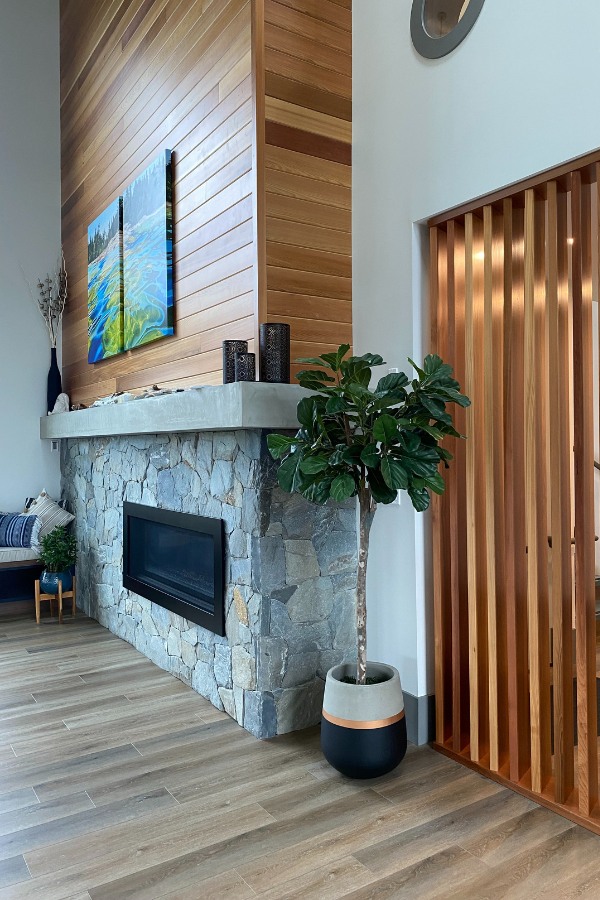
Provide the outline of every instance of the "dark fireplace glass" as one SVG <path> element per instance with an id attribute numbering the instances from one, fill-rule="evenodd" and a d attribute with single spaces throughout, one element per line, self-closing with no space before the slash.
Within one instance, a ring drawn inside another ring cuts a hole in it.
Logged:
<path id="1" fill-rule="evenodd" d="M 132 591 L 218 634 L 224 634 L 222 521 L 148 507 L 138 504 L 124 503 L 124 561 L 123 584 Z"/>

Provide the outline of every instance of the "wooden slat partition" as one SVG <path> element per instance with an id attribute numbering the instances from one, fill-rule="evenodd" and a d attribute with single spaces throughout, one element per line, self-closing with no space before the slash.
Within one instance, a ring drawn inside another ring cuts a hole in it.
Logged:
<path id="1" fill-rule="evenodd" d="M 595 589 L 595 542 L 600 526 L 594 519 L 594 390 L 600 394 L 594 360 L 594 339 L 592 309 L 600 288 L 600 153 L 597 162 L 530 182 L 475 208 L 469 205 L 445 220 L 437 216 L 430 231 L 433 348 L 451 363 L 473 405 L 455 420 L 467 440 L 458 450 L 444 496 L 434 501 L 433 529 L 436 650 L 437 748 L 599 832 Z"/>

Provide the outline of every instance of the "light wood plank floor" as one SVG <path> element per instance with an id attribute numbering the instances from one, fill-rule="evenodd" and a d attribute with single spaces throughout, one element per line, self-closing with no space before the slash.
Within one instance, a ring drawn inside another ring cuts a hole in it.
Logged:
<path id="1" fill-rule="evenodd" d="M 46 618 L 40 627 L 23 615 L 0 618 L 0 896 L 5 900 L 119 900 L 123 898 L 186 900 L 222 900 L 309 898 L 317 900 L 383 898 L 535 898 L 600 897 L 599 838 L 430 750 L 411 748 L 398 772 L 370 783 L 350 782 L 331 770 L 321 758 L 316 729 L 260 743 L 176 679 L 157 668 L 130 646 L 82 615 L 61 625 Z"/>

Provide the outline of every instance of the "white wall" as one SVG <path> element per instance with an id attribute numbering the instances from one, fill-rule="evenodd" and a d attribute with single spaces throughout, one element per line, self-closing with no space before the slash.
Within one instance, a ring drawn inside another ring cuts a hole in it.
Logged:
<path id="1" fill-rule="evenodd" d="M 49 446 L 39 440 L 39 417 L 45 413 L 46 378 L 50 360 L 49 343 L 45 327 L 28 292 L 20 265 L 34 286 L 38 277 L 53 270 L 60 246 L 59 47 L 59 23 L 58 0 L 0 0 L 0 403 L 0 510 L 13 511 L 22 507 L 24 497 L 34 495 L 43 488 L 56 495 L 59 489 L 58 454 L 51 454 Z"/>
<path id="2" fill-rule="evenodd" d="M 422 356 L 427 349 L 428 318 L 423 306 L 426 248 L 421 246 L 424 230 L 414 226 L 433 214 L 599 147 L 600 125 L 596 99 L 600 62 L 597 46 L 600 29 L 600 4 L 559 0 L 487 0 L 473 31 L 453 54 L 436 61 L 425 61 L 414 52 L 410 39 L 410 0 L 353 0 L 353 81 L 354 103 L 353 174 L 354 329 L 356 352 L 381 352 L 390 365 L 402 365 L 408 355 Z M 430 610 L 425 582 L 430 570 L 425 544 L 426 520 L 413 514 L 407 499 L 402 506 L 379 510 L 375 522 L 369 572 L 369 656 L 399 665 L 406 691 L 419 695 L 433 690 Z"/>

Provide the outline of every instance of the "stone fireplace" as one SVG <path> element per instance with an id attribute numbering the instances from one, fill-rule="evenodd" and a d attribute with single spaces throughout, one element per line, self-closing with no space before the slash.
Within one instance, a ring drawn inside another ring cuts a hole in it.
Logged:
<path id="1" fill-rule="evenodd" d="M 330 666 L 355 657 L 354 609 L 357 558 L 355 503 L 317 507 L 282 491 L 276 483 L 276 468 L 266 449 L 267 428 L 237 428 L 163 433 L 66 436 L 67 423 L 72 431 L 93 430 L 89 415 L 84 424 L 67 420 L 80 413 L 67 413 L 46 427 L 62 432 L 61 455 L 63 494 L 74 515 L 78 547 L 78 600 L 84 611 L 225 711 L 257 737 L 265 738 L 318 723 L 325 675 Z M 225 634 L 221 636 L 123 586 L 123 502 L 217 519 L 223 522 L 225 558 L 224 569 Z M 289 429 L 294 417 L 278 417 Z M 129 406 L 159 401 L 132 401 Z M 227 388 L 209 388 L 201 390 L 223 391 Z"/>

